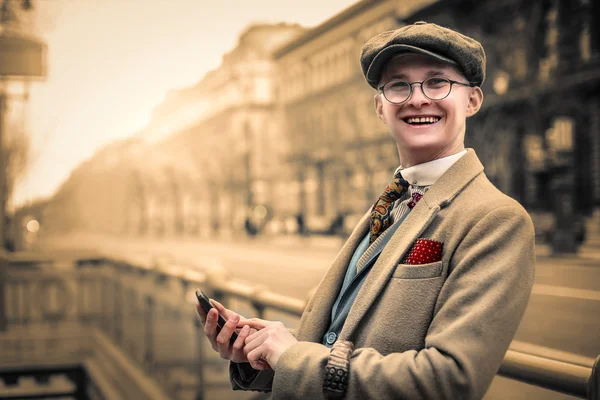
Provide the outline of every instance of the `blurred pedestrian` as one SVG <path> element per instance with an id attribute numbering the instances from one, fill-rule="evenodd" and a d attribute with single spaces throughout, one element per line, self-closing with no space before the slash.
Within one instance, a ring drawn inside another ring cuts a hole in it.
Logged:
<path id="1" fill-rule="evenodd" d="M 252 237 L 253 237 L 258 234 L 258 230 L 257 228 L 253 222 L 250 217 L 246 217 L 244 225 L 247 236 Z"/>
<path id="2" fill-rule="evenodd" d="M 307 234 L 306 229 L 304 221 L 304 217 L 302 213 L 298 213 L 296 216 L 297 231 L 299 235 L 303 236 Z"/>
<path id="3" fill-rule="evenodd" d="M 344 232 L 344 215 L 340 212 L 338 212 L 335 217 L 332 221 L 329 228 L 327 233 L 330 235 L 336 235 L 343 236 Z"/>
<path id="4" fill-rule="evenodd" d="M 216 310 L 206 315 L 199 309 L 207 335 L 214 349 L 229 360 L 233 389 L 271 391 L 275 399 L 318 399 L 322 398 L 393 399 L 479 399 L 484 396 L 501 363 L 526 308 L 534 280 L 534 233 L 532 221 L 521 205 L 492 186 L 474 150 L 464 148 L 466 120 L 478 112 L 483 102 L 482 84 L 485 78 L 486 56 L 480 43 L 455 31 L 431 23 L 420 22 L 377 35 L 363 46 L 360 61 L 366 80 L 377 92 L 374 99 L 377 116 L 389 129 L 401 162 L 388 186 L 358 224 L 306 307 L 297 332 L 290 332 L 282 323 L 257 319 L 245 319 L 217 303 L 217 308 L 229 320 L 218 335 L 216 331 Z M 234 328 L 240 332 L 233 346 L 228 341 Z"/>

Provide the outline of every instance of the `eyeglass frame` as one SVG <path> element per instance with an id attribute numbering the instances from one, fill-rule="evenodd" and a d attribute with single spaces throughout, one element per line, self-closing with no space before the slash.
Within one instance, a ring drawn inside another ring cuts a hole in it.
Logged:
<path id="1" fill-rule="evenodd" d="M 414 82 L 410 82 L 399 80 L 392 80 L 387 82 L 381 86 L 377 89 L 389 103 L 398 105 L 404 103 L 410 99 L 413 93 L 413 84 L 420 84 L 421 91 L 426 98 L 433 101 L 439 101 L 444 99 L 448 97 L 452 91 L 453 84 L 464 85 L 462 86 L 473 87 L 473 84 L 461 82 L 453 80 L 443 77 L 430 77 L 420 82 L 416 81 Z M 444 97 L 437 99 L 433 99 L 426 95 L 423 89 L 423 83 L 432 79 L 439 79 L 447 81 L 451 84 L 448 93 Z M 403 82 L 409 85 L 409 93 L 406 99 L 401 102 L 393 102 L 388 99 L 384 92 L 385 86 L 393 82 Z"/>

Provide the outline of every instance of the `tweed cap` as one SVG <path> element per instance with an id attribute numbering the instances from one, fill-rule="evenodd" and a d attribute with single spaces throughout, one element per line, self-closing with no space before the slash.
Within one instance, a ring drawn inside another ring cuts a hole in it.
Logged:
<path id="1" fill-rule="evenodd" d="M 372 38 L 363 46 L 360 59 L 362 70 L 365 77 L 370 86 L 376 89 L 380 80 L 384 65 L 394 56 L 401 53 L 418 53 L 428 55 L 445 62 L 456 65 L 472 85 L 481 86 L 485 78 L 486 62 L 486 56 L 482 45 L 476 40 L 450 29 L 431 23 L 420 21 L 410 25 L 405 26 L 393 31 L 384 32 Z"/>

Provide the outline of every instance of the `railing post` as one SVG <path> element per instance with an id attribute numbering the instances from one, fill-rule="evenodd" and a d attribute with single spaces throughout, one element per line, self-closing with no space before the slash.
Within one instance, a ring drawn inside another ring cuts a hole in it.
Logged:
<path id="1" fill-rule="evenodd" d="M 153 357 L 153 349 L 154 345 L 153 340 L 153 323 L 154 303 L 154 299 L 150 295 L 146 297 L 146 303 L 144 319 L 144 325 L 145 329 L 144 334 L 144 343 L 145 347 L 144 356 L 144 365 L 148 371 L 152 371 Z"/>
<path id="2" fill-rule="evenodd" d="M 75 386 L 75 390 L 72 395 L 76 400 L 83 399 L 89 399 L 87 392 L 88 380 L 85 372 L 80 368 L 70 371 L 67 375 L 68 377 Z"/>
<path id="3" fill-rule="evenodd" d="M 113 281 L 114 299 L 113 319 L 114 325 L 114 339 L 116 344 L 120 345 L 122 344 L 123 322 L 123 312 L 121 303 L 123 294 L 121 284 L 118 276 L 115 276 Z"/>
<path id="4" fill-rule="evenodd" d="M 199 317 L 195 316 L 194 319 L 194 326 L 196 335 L 197 343 L 197 350 L 196 348 L 197 356 L 197 363 L 196 361 L 197 369 L 197 388 L 196 393 L 195 400 L 204 400 L 204 352 L 203 347 L 204 343 L 204 337 L 203 327 Z"/>
<path id="5" fill-rule="evenodd" d="M 600 400 L 600 354 L 596 359 L 592 368 L 592 372 L 590 376 L 588 384 L 588 388 L 587 399 L 590 400 Z"/>
<path id="6" fill-rule="evenodd" d="M 88 323 L 85 316 L 84 301 L 84 297 L 85 299 L 84 292 L 85 288 L 84 287 L 83 267 L 81 265 L 78 269 L 78 272 L 75 279 L 76 284 L 75 307 L 75 317 L 79 322 Z"/>
<path id="7" fill-rule="evenodd" d="M 134 288 L 129 288 L 127 291 L 127 302 L 126 306 L 127 314 L 127 318 L 124 320 L 128 322 L 124 332 L 127 337 L 127 348 L 131 357 L 143 364 L 143 355 L 141 351 L 138 352 L 138 343 L 135 337 L 133 328 L 137 323 L 139 316 L 138 302 L 136 296 L 136 292 Z"/>
<path id="8" fill-rule="evenodd" d="M 7 281 L 7 277 L 8 261 L 4 254 L 0 252 L 0 332 L 3 332 L 7 330 L 7 307 L 6 294 L 7 292 L 6 287 L 8 283 Z"/>
<path id="9" fill-rule="evenodd" d="M 252 304 L 257 313 L 257 317 L 261 319 L 265 319 L 265 311 L 266 307 L 261 303 L 256 302 L 252 302 Z"/>
<path id="10" fill-rule="evenodd" d="M 114 320 L 111 321 L 110 301 L 114 302 L 114 296 L 111 296 L 111 289 L 110 280 L 109 276 L 105 275 L 101 275 L 102 289 L 102 302 L 103 326 L 104 330 L 107 335 L 110 335 L 111 331 L 111 324 L 114 324 Z"/>

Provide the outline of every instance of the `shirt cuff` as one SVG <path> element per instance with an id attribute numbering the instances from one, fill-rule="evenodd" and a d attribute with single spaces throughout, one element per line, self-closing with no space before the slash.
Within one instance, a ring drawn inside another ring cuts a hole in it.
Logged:
<path id="1" fill-rule="evenodd" d="M 233 390 L 244 390 L 264 392 L 270 392 L 272 389 L 272 385 L 274 373 L 272 370 L 256 370 L 251 367 L 249 363 L 238 363 L 230 362 L 229 373 L 230 371 L 230 380 Z"/>

